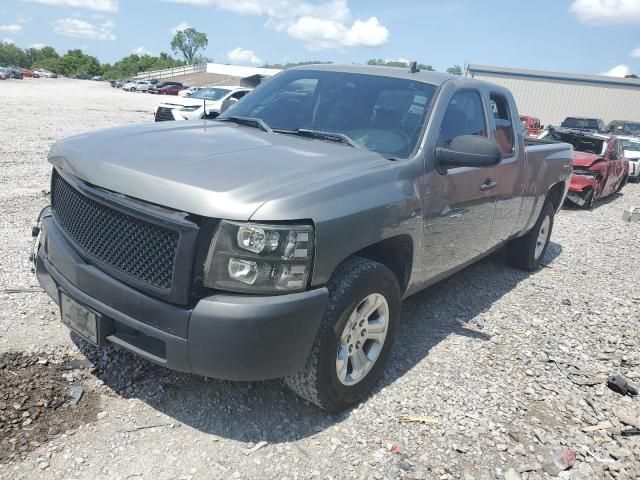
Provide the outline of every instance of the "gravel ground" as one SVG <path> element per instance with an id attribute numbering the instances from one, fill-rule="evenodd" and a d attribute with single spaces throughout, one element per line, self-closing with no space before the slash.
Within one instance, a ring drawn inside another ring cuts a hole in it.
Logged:
<path id="1" fill-rule="evenodd" d="M 67 358 L 89 359 L 94 367 L 71 378 L 85 393 L 76 406 L 79 418 L 91 411 L 92 419 L 33 443 L 0 465 L 0 478 L 207 479 L 211 478 L 516 479 L 568 478 L 577 479 L 640 479 L 640 435 L 626 435 L 624 422 L 638 422 L 640 400 L 607 389 L 606 376 L 616 372 L 640 384 L 640 271 L 637 258 L 629 256 L 640 243 L 640 225 L 621 221 L 623 207 L 640 206 L 640 185 L 633 184 L 591 212 L 565 208 L 558 216 L 545 268 L 531 275 L 507 268 L 500 252 L 405 302 L 396 346 L 385 374 L 370 397 L 358 407 L 338 415 L 325 414 L 289 393 L 279 381 L 248 383 L 224 382 L 171 372 L 114 349 L 95 350 L 60 327 L 56 305 L 40 292 L 7 293 L 5 289 L 38 287 L 25 259 L 31 223 L 47 201 L 50 169 L 45 156 L 53 142 L 68 135 L 126 123 L 150 121 L 157 98 L 146 94 L 129 94 L 97 82 L 43 79 L 1 82 L 0 101 L 3 112 L 0 127 L 0 353 L 17 352 L 57 365 Z M 561 472 L 548 463 L 560 451 L 576 453 L 574 468 Z M 402 421 L 403 416 L 424 417 L 422 423 Z"/>

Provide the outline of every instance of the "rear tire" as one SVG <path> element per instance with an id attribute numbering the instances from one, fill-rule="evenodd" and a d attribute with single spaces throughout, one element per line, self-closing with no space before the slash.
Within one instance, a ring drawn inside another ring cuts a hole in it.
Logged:
<path id="1" fill-rule="evenodd" d="M 293 392 L 322 409 L 337 412 L 360 401 L 374 385 L 380 376 L 394 340 L 400 315 L 401 295 L 397 278 L 385 265 L 360 257 L 353 257 L 345 262 L 338 268 L 327 286 L 329 290 L 329 302 L 308 359 L 303 370 L 285 378 L 285 383 Z"/>
<path id="2" fill-rule="evenodd" d="M 541 261 L 547 250 L 553 227 L 555 213 L 555 209 L 552 203 L 546 199 L 539 217 L 533 228 L 525 235 L 510 241 L 507 245 L 509 263 L 515 267 L 527 271 L 534 271 L 539 268 Z"/>

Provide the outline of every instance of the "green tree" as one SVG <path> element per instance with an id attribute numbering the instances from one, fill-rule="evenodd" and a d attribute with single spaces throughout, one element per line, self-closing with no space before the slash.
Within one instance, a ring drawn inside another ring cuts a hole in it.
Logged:
<path id="1" fill-rule="evenodd" d="M 2 42 L 0 45 L 0 66 L 14 66 L 26 68 L 30 66 L 29 59 L 23 50 L 11 43 Z"/>
<path id="2" fill-rule="evenodd" d="M 187 64 L 192 64 L 199 51 L 207 47 L 208 43 L 207 35 L 192 28 L 188 28 L 177 32 L 171 42 L 171 47 L 174 53 L 180 52 L 183 56 Z"/>
<path id="3" fill-rule="evenodd" d="M 459 66 L 461 65 L 454 65 L 454 66 L 447 69 L 446 72 L 451 75 L 462 75 L 462 68 Z"/>
<path id="4" fill-rule="evenodd" d="M 435 69 L 429 64 L 423 64 L 419 63 L 418 66 L 419 69 L 425 71 L 435 71 Z"/>

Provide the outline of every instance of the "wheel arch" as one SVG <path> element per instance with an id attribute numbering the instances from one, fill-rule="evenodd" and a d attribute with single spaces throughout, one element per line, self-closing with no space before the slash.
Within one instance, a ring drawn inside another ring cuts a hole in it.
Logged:
<path id="1" fill-rule="evenodd" d="M 551 186 L 547 193 L 546 198 L 548 200 L 552 203 L 556 212 L 561 208 L 566 189 L 566 182 L 561 181 Z"/>
<path id="2" fill-rule="evenodd" d="M 411 236 L 407 234 L 401 234 L 380 241 L 372 244 L 354 253 L 348 257 L 341 263 L 355 256 L 365 258 L 383 264 L 393 272 L 397 279 L 403 295 L 408 286 L 413 264 L 414 249 L 413 240 Z"/>

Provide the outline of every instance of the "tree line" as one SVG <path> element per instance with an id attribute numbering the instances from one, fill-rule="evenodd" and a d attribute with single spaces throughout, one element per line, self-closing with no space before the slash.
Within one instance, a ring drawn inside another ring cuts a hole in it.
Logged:
<path id="1" fill-rule="evenodd" d="M 61 55 L 52 46 L 46 46 L 42 48 L 30 48 L 22 49 L 13 44 L 7 43 L 0 43 L 0 66 L 13 66 L 31 69 L 42 68 L 64 76 L 72 77 L 78 75 L 99 75 L 106 79 L 119 79 L 132 77 L 143 71 L 172 68 L 184 65 L 184 61 L 176 59 L 164 52 L 157 56 L 132 54 L 112 64 L 102 63 L 94 56 L 85 53 L 79 49 L 72 49 Z"/>

